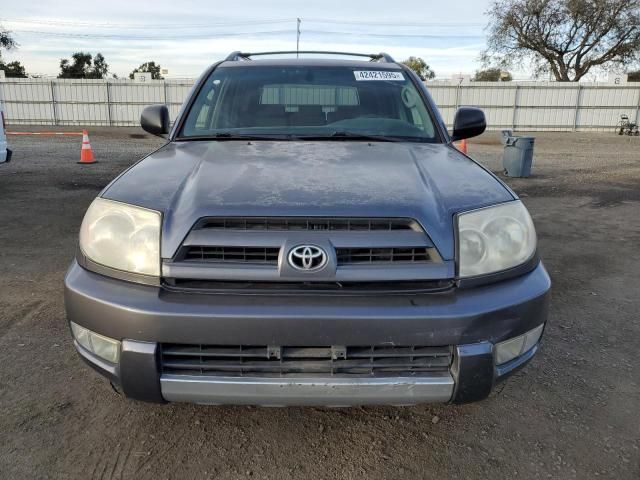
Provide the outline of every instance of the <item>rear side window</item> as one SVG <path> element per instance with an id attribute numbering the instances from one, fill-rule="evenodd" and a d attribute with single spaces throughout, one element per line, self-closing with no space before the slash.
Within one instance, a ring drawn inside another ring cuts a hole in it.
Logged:
<path id="1" fill-rule="evenodd" d="M 304 135 L 329 135 L 335 132 L 343 132 L 394 137 L 411 141 L 436 141 L 434 123 L 423 100 L 410 78 L 402 70 L 368 70 L 350 67 L 218 67 L 208 78 L 187 115 L 180 137 L 199 137 L 214 136 L 218 133 Z"/>

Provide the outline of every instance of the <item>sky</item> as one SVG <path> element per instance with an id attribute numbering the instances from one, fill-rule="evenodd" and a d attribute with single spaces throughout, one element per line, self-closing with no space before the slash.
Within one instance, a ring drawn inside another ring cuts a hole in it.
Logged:
<path id="1" fill-rule="evenodd" d="M 346 51 L 369 53 L 384 51 L 400 61 L 412 55 L 424 58 L 440 78 L 446 79 L 457 73 L 472 73 L 480 67 L 478 57 L 485 44 L 486 11 L 491 0 L 434 1 L 430 0 L 360 0 L 356 1 L 340 0 L 270 0 L 204 1 L 200 0 L 166 1 L 105 0 L 100 2 L 87 0 L 21 1 L 3 0 L 0 10 L 0 25 L 12 31 L 19 48 L 3 53 L 3 61 L 20 60 L 30 74 L 57 76 L 60 60 L 78 51 L 104 54 L 111 73 L 126 76 L 142 63 L 152 60 L 169 70 L 169 77 L 196 77 L 209 65 L 235 51 L 296 50 L 296 17 L 301 19 L 300 49 Z"/>

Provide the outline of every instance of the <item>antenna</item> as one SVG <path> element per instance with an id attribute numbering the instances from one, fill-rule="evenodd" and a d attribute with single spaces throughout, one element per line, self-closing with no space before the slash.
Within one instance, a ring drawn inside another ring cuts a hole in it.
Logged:
<path id="1" fill-rule="evenodd" d="M 296 51 L 296 58 L 299 58 L 299 47 L 301 30 L 300 28 L 301 24 L 301 20 L 298 16 L 297 21 L 297 32 Z"/>

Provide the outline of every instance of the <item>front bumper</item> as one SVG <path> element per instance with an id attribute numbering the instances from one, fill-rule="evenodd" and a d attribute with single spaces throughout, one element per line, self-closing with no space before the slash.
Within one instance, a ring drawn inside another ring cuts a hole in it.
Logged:
<path id="1" fill-rule="evenodd" d="M 545 322 L 548 308 L 550 280 L 542 264 L 526 275 L 491 285 L 436 294 L 366 297 L 297 295 L 285 296 L 261 295 L 213 295 L 170 292 L 162 288 L 128 283 L 89 272 L 74 262 L 65 277 L 65 299 L 68 319 L 99 334 L 123 341 L 119 365 L 109 365 L 76 344 L 81 356 L 91 365 L 121 387 L 126 396 L 147 401 L 186 401 L 202 403 L 281 405 L 409 404 L 427 402 L 468 402 L 486 398 L 496 380 L 515 370 L 534 356 L 537 346 L 507 364 L 497 367 L 494 363 L 493 344 L 527 332 Z M 395 345 L 454 346 L 454 359 L 449 374 L 397 377 L 345 378 L 341 377 L 311 378 L 192 377 L 161 373 L 159 353 L 161 343 L 229 345 Z"/>
<path id="2" fill-rule="evenodd" d="M 264 405 L 274 406 L 303 405 L 314 405 L 343 406 L 383 404 L 399 405 L 432 402 L 445 402 L 450 400 L 454 387 L 454 381 L 450 375 L 437 375 L 425 377 L 399 378 L 329 378 L 325 379 L 313 378 L 297 378 L 288 380 L 276 378 L 212 377 L 204 380 L 198 376 L 164 375 L 160 379 L 162 395 L 168 401 L 182 401 L 200 403 Z"/>

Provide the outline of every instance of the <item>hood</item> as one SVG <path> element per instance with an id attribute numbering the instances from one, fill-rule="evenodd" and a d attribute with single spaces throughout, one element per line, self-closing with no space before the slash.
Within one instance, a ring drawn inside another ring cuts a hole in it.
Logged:
<path id="1" fill-rule="evenodd" d="M 410 217 L 420 222 L 435 244 L 443 258 L 452 259 L 454 254 L 453 215 L 458 212 L 512 200 L 514 195 L 490 173 L 450 146 L 443 144 L 337 141 L 304 142 L 292 141 L 192 141 L 170 143 L 133 166 L 106 188 L 102 197 L 161 211 L 164 217 L 161 248 L 163 258 L 172 257 L 195 222 L 204 216 L 337 216 L 360 217 Z"/>

